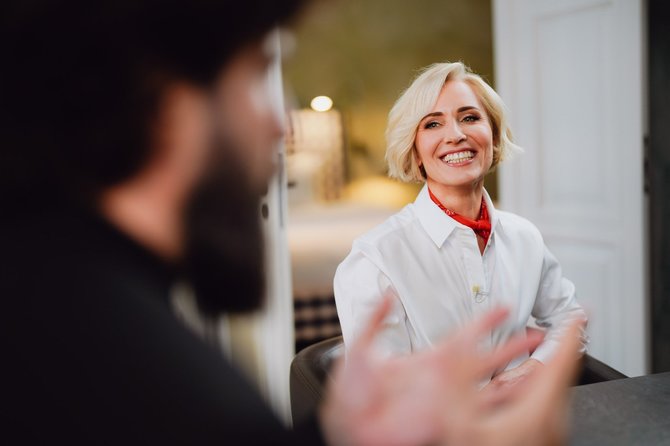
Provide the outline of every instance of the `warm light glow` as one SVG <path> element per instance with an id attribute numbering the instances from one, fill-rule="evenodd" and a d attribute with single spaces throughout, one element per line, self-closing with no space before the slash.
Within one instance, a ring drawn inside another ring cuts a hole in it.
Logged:
<path id="1" fill-rule="evenodd" d="M 333 105 L 332 99 L 327 96 L 318 96 L 313 98 L 310 105 L 312 109 L 316 111 L 323 112 L 327 111 L 331 109 Z"/>

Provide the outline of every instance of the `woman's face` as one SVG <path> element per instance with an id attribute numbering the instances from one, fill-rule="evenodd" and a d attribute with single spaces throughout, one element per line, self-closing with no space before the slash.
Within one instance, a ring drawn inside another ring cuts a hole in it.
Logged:
<path id="1" fill-rule="evenodd" d="M 446 82 L 432 110 L 419 123 L 415 143 L 419 164 L 424 166 L 429 182 L 435 182 L 445 186 L 455 187 L 469 185 L 478 185 L 491 167 L 493 155 L 493 140 L 491 124 L 486 113 L 473 89 L 465 81 L 452 80 Z"/>

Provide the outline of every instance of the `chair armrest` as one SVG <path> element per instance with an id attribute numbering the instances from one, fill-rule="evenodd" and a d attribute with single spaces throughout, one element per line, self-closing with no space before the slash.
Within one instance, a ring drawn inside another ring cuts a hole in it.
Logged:
<path id="1" fill-rule="evenodd" d="M 292 416 L 295 425 L 312 415 L 323 397 L 327 381 L 330 377 L 331 370 L 334 362 L 344 355 L 344 347 L 342 335 L 313 344 L 300 351 L 292 361 L 290 372 L 290 392 Z"/>

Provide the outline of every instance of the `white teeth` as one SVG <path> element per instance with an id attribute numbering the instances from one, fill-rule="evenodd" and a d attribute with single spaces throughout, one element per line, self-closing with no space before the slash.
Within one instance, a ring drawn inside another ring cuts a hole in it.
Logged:
<path id="1" fill-rule="evenodd" d="M 449 164 L 454 164 L 464 162 L 472 159 L 475 155 L 473 151 L 467 150 L 465 151 L 457 152 L 448 154 L 441 158 L 445 162 Z"/>

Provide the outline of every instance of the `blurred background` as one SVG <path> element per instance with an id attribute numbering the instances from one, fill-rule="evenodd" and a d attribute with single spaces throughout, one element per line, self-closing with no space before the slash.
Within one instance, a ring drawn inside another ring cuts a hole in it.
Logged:
<path id="1" fill-rule="evenodd" d="M 240 356 L 252 357 L 248 369 L 258 371 L 279 412 L 288 413 L 288 368 L 294 351 L 341 333 L 331 287 L 336 268 L 348 253 L 354 239 L 413 201 L 421 185 L 396 183 L 386 177 L 384 132 L 389 109 L 420 68 L 435 62 L 463 61 L 495 88 L 506 103 L 515 140 L 526 152 L 502 163 L 485 183 L 498 208 L 519 214 L 538 226 L 550 251 L 560 260 L 564 275 L 575 283 L 578 299 L 589 313 L 590 354 L 630 376 L 670 370 L 670 238 L 666 229 L 670 214 L 670 65 L 670 45 L 664 0 L 316 0 L 296 28 L 279 32 L 277 48 L 284 58 L 273 69 L 272 82 L 287 114 L 289 133 L 279 152 L 285 162 L 270 188 L 264 215 L 269 242 L 267 302 L 262 329 L 251 337 L 262 349 L 249 356 L 251 341 L 241 343 Z M 231 333 L 250 333 L 248 320 L 233 321 Z"/>
<path id="2" fill-rule="evenodd" d="M 284 68 L 288 105 L 295 109 L 308 109 L 313 98 L 323 95 L 333 99 L 333 109 L 340 113 L 344 132 L 344 165 L 345 189 L 339 197 L 327 195 L 322 198 L 335 198 L 356 196 L 351 189 L 371 178 L 386 177 L 384 130 L 389 109 L 420 68 L 435 62 L 461 60 L 492 83 L 494 78 L 491 12 L 491 2 L 487 0 L 430 0 L 419 2 L 409 2 L 401 0 L 340 0 L 328 2 L 317 2 L 299 28 L 282 42 L 288 51 L 294 50 L 285 61 Z M 374 197 L 391 205 L 402 205 L 407 197 Z M 407 191 L 411 199 L 416 189 Z M 489 183 L 495 190 L 495 180 Z"/>
<path id="3" fill-rule="evenodd" d="M 591 354 L 630 375 L 640 375 L 652 369 L 653 356 L 662 369 L 669 355 L 654 345 L 655 333 L 649 317 L 652 310 L 649 237 L 654 207 L 650 207 L 645 166 L 646 105 L 648 60 L 645 55 L 657 43 L 647 39 L 647 2 L 640 0 L 420 0 L 340 0 L 315 2 L 295 29 L 281 33 L 284 98 L 290 130 L 286 141 L 287 221 L 297 351 L 314 342 L 340 334 L 331 283 L 337 266 L 347 254 L 354 239 L 413 201 L 421 185 L 398 183 L 386 177 L 384 133 L 390 107 L 422 67 L 436 62 L 462 61 L 487 80 L 505 100 L 515 140 L 526 152 L 502 163 L 498 170 L 487 177 L 486 186 L 498 208 L 525 216 L 539 227 L 547 245 L 562 264 L 565 276 L 575 282 L 579 300 L 590 312 Z"/>
<path id="4" fill-rule="evenodd" d="M 337 266 L 346 256 L 354 239 L 412 201 L 420 189 L 419 184 L 403 184 L 387 178 L 384 134 L 388 113 L 394 102 L 422 67 L 437 62 L 461 60 L 494 85 L 491 4 L 490 0 L 429 0 L 418 2 L 399 0 L 341 0 L 315 2 L 296 30 L 283 32 L 281 42 L 285 57 L 283 67 L 286 106 L 289 110 L 290 134 L 286 145 L 289 207 L 288 232 L 292 258 L 293 284 L 296 312 L 296 349 L 340 333 L 332 293 L 332 280 Z M 497 199 L 497 178 L 495 172 L 487 180 L 486 188 Z"/>

